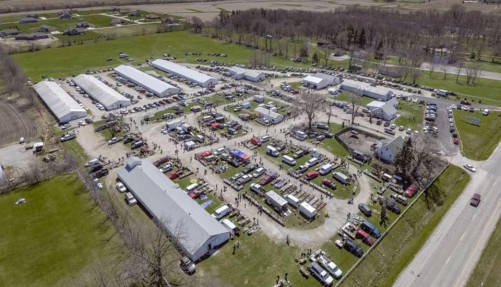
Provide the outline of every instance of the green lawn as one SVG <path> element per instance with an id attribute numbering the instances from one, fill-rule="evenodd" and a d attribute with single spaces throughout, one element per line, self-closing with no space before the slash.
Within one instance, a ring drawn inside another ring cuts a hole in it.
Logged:
<path id="1" fill-rule="evenodd" d="M 467 283 L 466 287 L 487 286 L 500 286 L 501 282 L 501 272 L 499 272 L 499 267 L 501 264 L 501 219 L 499 219 L 495 229 L 489 240 L 475 269 L 471 275 Z"/>
<path id="2" fill-rule="evenodd" d="M 421 131 L 423 124 L 424 110 L 424 106 L 417 103 L 409 102 L 400 100 L 399 105 L 398 111 L 399 117 L 395 121 L 396 125 L 401 126 L 401 125 L 406 128 L 410 128 L 413 130 L 417 130 Z"/>
<path id="3" fill-rule="evenodd" d="M 76 139 L 68 141 L 61 143 L 61 144 L 65 149 L 73 154 L 78 162 L 78 163 L 82 165 L 89 160 L 89 158 L 82 146 L 80 145 Z"/>
<path id="4" fill-rule="evenodd" d="M 22 53 L 13 55 L 14 59 L 22 66 L 26 74 L 34 80 L 40 80 L 42 75 L 46 74 L 52 77 L 63 77 L 84 72 L 88 69 L 94 69 L 115 66 L 123 62 L 118 59 L 119 52 L 126 52 L 136 61 L 128 64 L 142 63 L 151 57 L 160 57 L 165 53 L 170 53 L 176 57 L 179 62 L 197 63 L 196 58 L 200 56 L 186 56 L 185 53 L 192 51 L 199 51 L 204 52 L 204 58 L 211 59 L 227 63 L 235 63 L 246 64 L 251 54 L 254 50 L 231 44 L 228 44 L 205 37 L 185 32 L 174 32 L 170 33 L 154 34 L 94 43 L 89 43 L 61 48 L 52 48 L 30 53 Z M 278 66 L 290 66 L 290 61 L 273 56 L 271 64 Z M 205 56 L 209 52 L 227 53 L 227 58 Z M 106 61 L 109 57 L 114 59 L 110 62 Z"/>
<path id="5" fill-rule="evenodd" d="M 501 81 L 485 79 L 479 79 L 477 85 L 466 85 L 466 76 L 459 76 L 459 83 L 456 83 L 456 76 L 448 73 L 446 80 L 443 80 L 443 73 L 437 72 L 433 73 L 431 77 L 429 73 L 423 72 L 418 81 L 419 84 L 439 89 L 443 89 L 466 95 L 468 99 L 475 102 L 482 101 L 482 104 L 485 104 L 497 106 L 501 106 Z"/>
<path id="6" fill-rule="evenodd" d="M 470 176 L 459 167 L 450 165 L 430 188 L 428 191 L 428 200 L 424 194 L 416 203 L 393 228 L 385 238 L 376 248 L 372 253 L 367 256 L 363 262 L 348 276 L 341 286 L 391 286 L 401 272 L 413 258 L 414 256 L 421 248 L 450 207 L 456 200 L 470 180 Z"/>
<path id="7" fill-rule="evenodd" d="M 339 94 L 331 97 L 335 100 L 338 101 L 351 103 L 352 99 L 353 96 L 357 96 L 355 94 L 345 91 L 343 91 Z M 374 99 L 367 97 L 363 96 L 361 97 L 357 97 L 356 101 L 356 105 L 357 104 L 364 107 L 371 102 L 375 100 Z"/>
<path id="8" fill-rule="evenodd" d="M 463 154 L 467 157 L 476 160 L 487 160 L 501 140 L 501 112 L 490 112 L 488 116 L 484 116 L 478 111 L 473 113 L 466 111 L 453 110 L 456 127 L 459 133 Z M 467 119 L 468 116 L 473 116 L 481 120 L 480 126 L 476 126 L 470 123 Z"/>
<path id="9" fill-rule="evenodd" d="M 100 210 L 92 204 L 83 186 L 74 175 L 64 175 L 36 185 L 25 187 L 8 194 L 0 196 L 0 205 L 3 215 L 0 219 L 2 230 L 0 241 L 0 286 L 74 286 L 79 275 L 83 272 L 89 271 L 98 261 L 112 258 L 113 249 L 120 244 L 114 235 L 113 227 L 107 223 L 102 224 L 104 217 Z M 21 197 L 27 199 L 25 204 L 15 205 L 16 200 Z"/>
<path id="10" fill-rule="evenodd" d="M 80 20 L 83 20 L 89 23 L 96 28 L 101 27 L 106 27 L 110 26 L 111 17 L 100 15 L 90 15 L 88 16 L 77 17 L 69 19 L 58 19 L 40 20 L 35 23 L 28 23 L 24 24 L 16 23 L 8 23 L 0 24 L 0 30 L 10 28 L 16 28 L 25 33 L 38 32 L 38 28 L 42 25 L 46 25 L 54 27 L 61 32 L 67 29 L 75 27 L 76 23 Z"/>

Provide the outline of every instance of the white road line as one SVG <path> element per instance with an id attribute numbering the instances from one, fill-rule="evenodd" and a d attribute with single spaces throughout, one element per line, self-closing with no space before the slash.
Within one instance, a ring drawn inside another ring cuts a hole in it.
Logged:
<path id="1" fill-rule="evenodd" d="M 452 256 L 449 256 L 445 263 L 446 266 L 449 262 L 451 257 Z"/>
<path id="2" fill-rule="evenodd" d="M 464 234 L 460 237 L 459 241 L 462 241 L 463 237 L 464 239 L 465 233 L 462 233 Z"/>

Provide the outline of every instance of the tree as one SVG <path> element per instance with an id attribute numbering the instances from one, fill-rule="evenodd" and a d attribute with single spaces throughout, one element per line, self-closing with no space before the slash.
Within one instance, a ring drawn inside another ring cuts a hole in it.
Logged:
<path id="1" fill-rule="evenodd" d="M 397 171 L 398 172 L 403 175 L 406 176 L 408 175 L 408 172 L 411 168 L 412 163 L 414 159 L 413 147 L 413 143 L 410 137 L 404 142 L 404 145 L 400 151 L 396 156 L 395 160 L 394 165 Z"/>
<path id="2" fill-rule="evenodd" d="M 323 110 L 327 116 L 328 118 L 327 124 L 330 125 L 330 120 L 333 114 L 333 110 L 332 106 L 330 102 L 326 101 L 324 106 Z"/>
<path id="3" fill-rule="evenodd" d="M 317 53 L 315 51 L 314 55 L 313 53 L 312 62 L 318 64 L 319 60 Z"/>
<path id="4" fill-rule="evenodd" d="M 355 123 L 355 119 L 357 115 L 359 107 L 359 103 L 361 95 L 352 95 L 351 98 L 352 111 L 351 118 L 351 125 L 353 126 Z"/>
<path id="5" fill-rule="evenodd" d="M 323 95 L 316 93 L 300 93 L 299 99 L 296 103 L 295 107 L 297 115 L 303 113 L 307 116 L 309 129 L 312 129 L 312 123 L 316 116 L 319 111 L 321 111 L 323 106 L 325 102 L 325 98 Z"/>

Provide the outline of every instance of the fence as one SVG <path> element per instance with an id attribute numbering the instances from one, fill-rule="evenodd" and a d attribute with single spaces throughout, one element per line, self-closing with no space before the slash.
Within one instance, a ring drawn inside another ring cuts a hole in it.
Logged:
<path id="1" fill-rule="evenodd" d="M 391 230 L 400 220 L 407 212 L 421 197 L 425 192 L 436 180 L 446 169 L 449 165 L 449 162 L 428 184 L 424 190 L 418 194 L 414 201 L 410 203 L 410 204 L 398 217 L 383 233 L 373 246 L 371 246 L 367 252 L 353 265 L 337 283 L 335 286 L 337 287 L 341 285 L 358 266 L 379 244 Z"/>

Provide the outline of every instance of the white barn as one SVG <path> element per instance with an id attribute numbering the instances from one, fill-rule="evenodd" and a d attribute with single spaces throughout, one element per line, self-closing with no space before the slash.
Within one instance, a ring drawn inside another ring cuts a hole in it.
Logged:
<path id="1" fill-rule="evenodd" d="M 118 178 L 125 185 L 141 204 L 150 214 L 154 218 L 164 227 L 164 231 L 175 240 L 180 249 L 194 261 L 198 261 L 208 254 L 214 251 L 216 247 L 221 246 L 230 239 L 230 232 L 219 222 L 208 213 L 194 200 L 187 195 L 178 185 L 174 183 L 155 167 L 152 163 L 147 160 L 141 160 L 136 157 L 132 157 L 127 160 L 126 164 L 117 171 Z"/>
<path id="2" fill-rule="evenodd" d="M 229 72 L 233 79 L 238 80 L 244 79 L 249 81 L 256 82 L 262 81 L 264 80 L 266 76 L 263 72 L 241 68 L 237 66 L 234 66 L 229 69 Z"/>
<path id="3" fill-rule="evenodd" d="M 121 65 L 113 69 L 117 74 L 125 78 L 131 82 L 142 87 L 146 90 L 150 92 L 159 97 L 164 97 L 169 95 L 178 94 L 180 91 L 180 89 L 156 78 L 130 66 L 125 65 Z"/>
<path id="4" fill-rule="evenodd" d="M 63 122 L 67 122 L 81 118 L 87 116 L 86 110 L 82 107 L 65 91 L 55 82 L 47 81 L 42 81 L 34 85 L 35 90 L 43 101 L 60 123 Z"/>
<path id="5" fill-rule="evenodd" d="M 397 117 L 397 113 L 398 101 L 395 97 L 390 100 L 385 102 L 379 101 L 373 101 L 366 106 L 369 110 L 369 111 L 374 117 L 382 119 L 386 121 L 390 121 Z"/>
<path id="6" fill-rule="evenodd" d="M 260 118 L 266 119 L 270 121 L 270 123 L 275 124 L 277 124 L 283 121 L 283 115 L 265 108 L 263 107 L 257 107 L 255 110 L 259 115 Z"/>
<path id="7" fill-rule="evenodd" d="M 399 136 L 392 139 L 386 139 L 379 142 L 376 146 L 375 153 L 377 157 L 378 158 L 382 161 L 392 164 L 395 162 L 396 157 L 402 148 L 404 144 L 404 139 L 400 136 Z"/>
<path id="8" fill-rule="evenodd" d="M 158 59 L 150 63 L 152 66 L 158 69 L 163 71 L 177 76 L 188 80 L 197 84 L 202 87 L 208 87 L 206 86 L 216 85 L 219 81 L 215 78 L 210 76 L 191 69 L 173 62 L 167 61 L 162 59 Z"/>
<path id="9" fill-rule="evenodd" d="M 318 90 L 322 89 L 328 86 L 340 84 L 340 78 L 337 76 L 330 75 L 323 73 L 317 73 L 314 75 L 310 75 L 306 76 L 303 80 L 303 85 L 304 87 L 313 89 Z"/>
<path id="10" fill-rule="evenodd" d="M 368 83 L 356 81 L 348 79 L 344 79 L 340 86 L 340 90 L 345 90 L 356 94 L 362 96 L 366 96 L 381 101 L 386 101 L 390 100 L 393 96 L 393 92 L 388 88 L 380 86 L 372 86 Z"/>
<path id="11" fill-rule="evenodd" d="M 110 87 L 105 84 L 94 76 L 85 74 L 80 74 L 72 80 L 91 97 L 95 100 L 101 104 L 108 110 L 112 110 L 128 106 L 131 104 L 131 101 Z"/>

